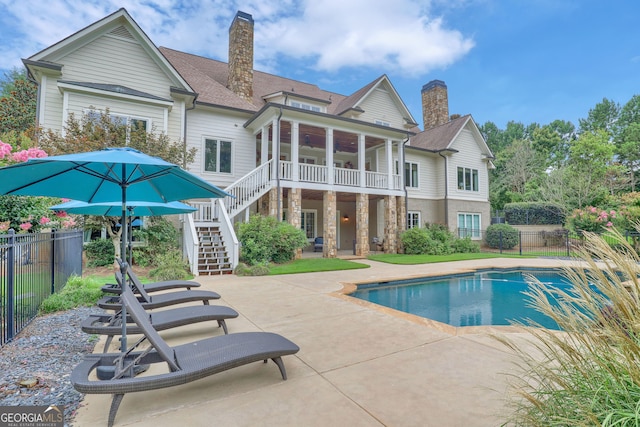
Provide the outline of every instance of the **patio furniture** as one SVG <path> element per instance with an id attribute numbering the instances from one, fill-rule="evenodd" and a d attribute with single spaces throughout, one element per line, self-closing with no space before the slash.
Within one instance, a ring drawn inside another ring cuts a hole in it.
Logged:
<path id="1" fill-rule="evenodd" d="M 145 310 L 149 310 L 183 303 L 198 301 L 202 301 L 204 305 L 209 305 L 209 301 L 215 299 L 219 299 L 220 295 L 213 291 L 201 290 L 183 290 L 150 295 L 146 290 L 139 282 L 136 286 L 136 291 L 139 300 Z M 119 295 L 108 295 L 98 300 L 97 305 L 106 310 L 113 310 L 117 311 L 122 309 L 122 306 Z M 122 285 L 122 275 L 116 275 L 116 280 L 121 287 Z"/>
<path id="2" fill-rule="evenodd" d="M 314 252 L 323 251 L 323 237 L 319 236 L 314 239 Z"/>
<path id="3" fill-rule="evenodd" d="M 238 313 L 230 307 L 214 305 L 197 305 L 157 311 L 148 313 L 148 318 L 156 331 L 160 331 L 201 322 L 212 321 L 217 321 L 219 327 L 223 328 L 224 334 L 228 333 L 227 326 L 225 320 L 238 317 Z M 81 324 L 81 330 L 89 334 L 108 335 L 104 346 L 103 353 L 107 351 L 113 339 L 113 337 L 122 333 L 122 319 L 119 313 L 115 314 L 96 314 L 88 316 Z M 142 329 L 135 324 L 130 316 L 128 316 L 126 330 L 127 334 L 139 334 L 143 333 Z"/>
<path id="4" fill-rule="evenodd" d="M 161 281 L 150 283 L 142 283 L 130 266 L 127 266 L 127 273 L 129 280 L 128 282 L 136 294 L 139 287 L 143 287 L 146 292 L 154 292 L 173 289 L 185 288 L 189 290 L 194 287 L 200 287 L 200 283 L 189 280 L 177 280 Z M 106 284 L 101 288 L 104 293 L 119 294 L 121 293 L 122 273 L 119 271 L 115 271 L 115 276 L 117 283 L 115 284 Z"/>
<path id="5" fill-rule="evenodd" d="M 232 368 L 259 361 L 273 360 L 277 365 L 284 380 L 287 378 L 282 356 L 298 353 L 299 348 L 296 344 L 277 334 L 265 332 L 251 332 L 237 333 L 213 337 L 171 347 L 152 326 L 143 307 L 129 288 L 125 287 L 122 294 L 123 305 L 130 314 L 132 319 L 145 335 L 139 341 L 123 353 L 90 354 L 71 372 L 71 382 L 79 392 L 89 394 L 113 394 L 108 420 L 108 427 L 112 426 L 121 401 L 126 393 L 146 391 L 180 385 L 206 377 Z M 142 371 L 148 364 L 159 364 L 166 367 L 162 372 L 139 376 L 134 376 L 139 366 Z M 102 379 L 111 369 L 114 375 L 109 379 L 95 380 L 93 376 L 94 370 Z M 147 341 L 150 346 L 143 350 L 136 350 L 142 343 Z"/>

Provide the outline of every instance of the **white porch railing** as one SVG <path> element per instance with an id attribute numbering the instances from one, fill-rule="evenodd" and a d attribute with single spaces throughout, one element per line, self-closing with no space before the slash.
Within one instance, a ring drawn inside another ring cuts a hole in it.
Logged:
<path id="1" fill-rule="evenodd" d="M 226 207 L 226 211 L 232 219 L 238 212 L 239 212 L 257 200 L 271 187 L 271 175 L 273 159 L 261 165 L 235 182 L 224 190 L 234 197 L 228 196 L 224 198 L 224 203 Z"/>
<path id="2" fill-rule="evenodd" d="M 198 235 L 195 227 L 194 216 L 199 212 L 197 211 L 192 214 L 182 214 L 183 222 L 183 247 L 188 259 L 191 273 L 198 277 L 198 260 L 199 244 Z"/>
<path id="3" fill-rule="evenodd" d="M 388 189 L 388 175 L 383 173 L 367 171 L 365 173 L 366 187 L 373 188 L 384 189 Z"/>
<path id="4" fill-rule="evenodd" d="M 316 183 L 328 183 L 327 169 L 328 170 L 326 166 L 311 164 L 299 163 L 299 179 L 300 181 Z"/>
<path id="5" fill-rule="evenodd" d="M 225 208 L 223 199 L 216 199 L 219 207 L 220 219 L 219 217 L 220 232 L 224 239 L 226 248 L 232 268 L 235 269 L 239 261 L 239 241 L 234 230 L 232 221 Z"/>
<path id="6" fill-rule="evenodd" d="M 337 167 L 333 169 L 334 171 L 334 184 L 338 185 L 355 186 L 360 186 L 360 171 L 356 169 L 339 168 Z"/>
<path id="7" fill-rule="evenodd" d="M 293 180 L 292 176 L 293 166 L 292 162 L 288 161 L 284 161 L 282 159 L 279 163 L 280 174 L 280 178 L 286 180 Z M 274 175 L 273 179 L 277 178 Z"/>

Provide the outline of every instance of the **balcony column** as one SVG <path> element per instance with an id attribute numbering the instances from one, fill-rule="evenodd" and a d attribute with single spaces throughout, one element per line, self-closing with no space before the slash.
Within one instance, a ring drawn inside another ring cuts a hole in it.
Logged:
<path id="1" fill-rule="evenodd" d="M 323 257 L 328 258 L 337 258 L 337 238 L 336 207 L 337 195 L 335 191 L 330 190 L 324 192 L 323 197 Z"/>
<path id="2" fill-rule="evenodd" d="M 356 196 L 356 255 L 366 257 L 369 253 L 369 195 L 365 193 L 358 193 Z"/>
<path id="3" fill-rule="evenodd" d="M 287 205 L 288 209 L 288 222 L 297 229 L 300 229 L 301 225 L 301 214 L 302 210 L 301 205 L 302 199 L 301 194 L 302 190 L 299 188 L 289 188 L 288 191 Z M 302 249 L 296 249 L 295 259 L 299 259 L 302 254 Z"/>
<path id="4" fill-rule="evenodd" d="M 385 253 L 397 253 L 397 219 L 396 196 L 385 196 L 384 201 L 384 219 L 385 223 L 384 228 L 384 249 Z"/>
<path id="5" fill-rule="evenodd" d="M 388 138 L 385 143 L 385 149 L 387 161 L 387 173 L 388 189 L 394 189 L 393 181 L 394 169 L 393 164 L 392 145 L 392 141 Z M 398 167 L 401 174 L 404 169 L 404 166 L 399 163 Z"/>
<path id="6" fill-rule="evenodd" d="M 279 176 L 281 175 L 281 166 L 279 161 L 280 155 L 279 132 L 279 122 L 277 118 L 274 118 L 272 122 L 272 150 L 273 166 L 271 179 L 275 180 Z"/>
<path id="7" fill-rule="evenodd" d="M 334 151 L 335 143 L 333 139 L 333 128 L 326 128 L 326 140 L 325 144 L 326 148 L 327 183 L 329 185 L 334 185 Z"/>
<path id="8" fill-rule="evenodd" d="M 269 130 L 268 126 L 264 126 L 262 127 L 261 138 L 261 157 L 260 164 L 264 164 L 268 162 L 268 140 Z"/>
<path id="9" fill-rule="evenodd" d="M 292 175 L 291 179 L 295 182 L 299 181 L 299 122 L 293 120 L 291 128 L 291 147 Z"/>
<path id="10" fill-rule="evenodd" d="M 366 187 L 366 180 L 365 157 L 365 134 L 358 134 L 358 165 L 360 184 L 361 187 Z"/>
<path id="11" fill-rule="evenodd" d="M 405 181 L 404 183 L 405 177 L 404 169 L 405 161 L 405 152 L 403 146 L 403 142 L 399 140 L 397 144 L 398 156 L 398 161 L 399 169 L 398 173 L 400 174 L 399 184 L 399 188 L 395 188 L 393 189 L 403 190 L 405 187 Z M 402 165 L 402 167 L 399 166 Z"/>
<path id="12" fill-rule="evenodd" d="M 397 212 L 397 249 L 398 253 L 404 253 L 404 250 L 401 238 L 400 237 L 402 233 L 406 230 L 407 215 L 406 211 L 405 198 L 404 196 L 397 196 L 396 200 Z"/>

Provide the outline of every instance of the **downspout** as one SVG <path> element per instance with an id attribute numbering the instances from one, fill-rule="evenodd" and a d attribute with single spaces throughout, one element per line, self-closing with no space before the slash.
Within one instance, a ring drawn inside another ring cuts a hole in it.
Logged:
<path id="1" fill-rule="evenodd" d="M 183 169 L 186 170 L 186 166 L 187 142 L 187 111 L 194 110 L 196 107 L 196 102 L 197 94 L 192 103 L 192 107 L 186 108 L 185 107 L 184 124 L 183 145 Z"/>
<path id="2" fill-rule="evenodd" d="M 404 199 L 405 207 L 405 222 L 405 231 L 407 230 L 407 226 L 408 204 L 408 190 L 406 186 L 404 169 L 405 165 L 401 165 L 401 169 L 402 177 L 404 191 L 405 195 Z M 405 145 L 409 140 L 409 136 L 407 133 L 407 138 L 403 141 L 401 145 L 402 151 L 402 159 L 406 164 L 406 156 Z"/>
<path id="3" fill-rule="evenodd" d="M 445 224 L 448 228 L 449 224 L 448 215 L 449 211 L 448 204 L 448 164 L 446 156 L 443 155 L 441 150 L 440 152 L 439 150 L 438 155 L 441 156 L 444 160 L 445 182 L 444 210 Z"/>

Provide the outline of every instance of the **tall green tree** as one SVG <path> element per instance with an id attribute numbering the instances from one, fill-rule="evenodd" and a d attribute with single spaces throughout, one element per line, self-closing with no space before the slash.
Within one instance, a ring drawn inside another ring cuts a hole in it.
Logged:
<path id="1" fill-rule="evenodd" d="M 625 127 L 618 136 L 616 140 L 616 153 L 621 164 L 625 167 L 629 180 L 632 192 L 636 191 L 636 185 L 635 172 L 640 166 L 640 122 L 634 122 Z"/>
<path id="2" fill-rule="evenodd" d="M 586 119 L 579 119 L 579 133 L 594 132 L 597 130 L 603 130 L 607 132 L 611 138 L 615 133 L 615 126 L 620 114 L 620 104 L 603 97 L 603 100 L 590 110 Z"/>
<path id="3" fill-rule="evenodd" d="M 0 82 L 0 135 L 11 132 L 23 133 L 35 128 L 37 88 L 35 84 L 28 80 L 24 71 L 14 70 L 4 74 L 3 78 Z"/>

